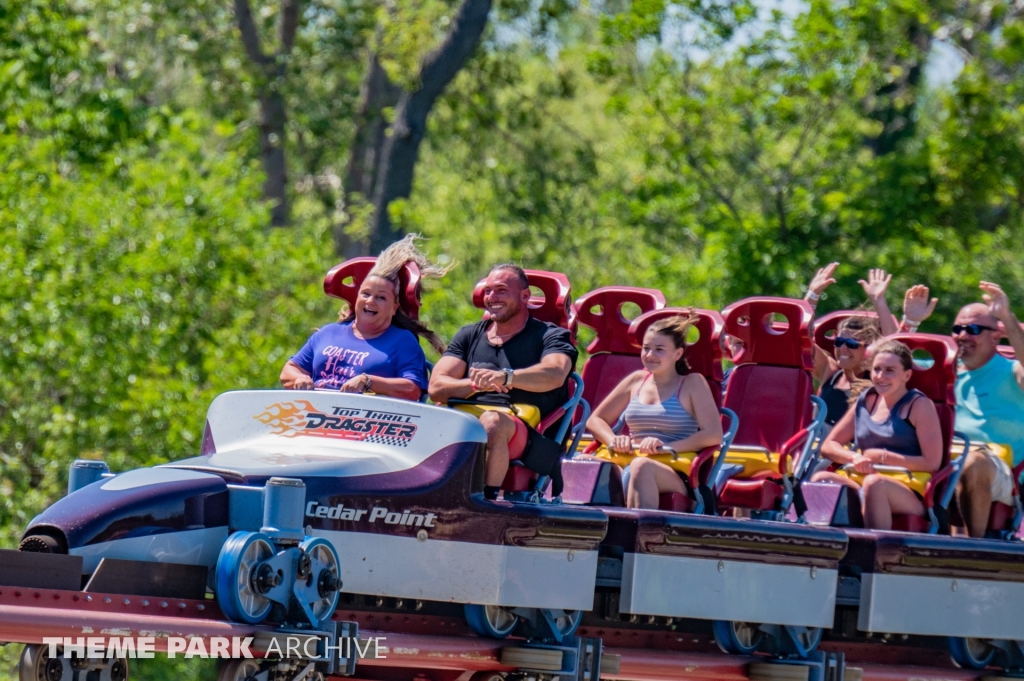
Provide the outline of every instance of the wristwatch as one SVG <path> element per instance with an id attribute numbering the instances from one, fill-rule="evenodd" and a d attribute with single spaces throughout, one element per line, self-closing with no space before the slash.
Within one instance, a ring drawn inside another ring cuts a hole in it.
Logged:
<path id="1" fill-rule="evenodd" d="M 506 387 L 511 387 L 513 380 L 514 370 L 509 368 L 505 368 L 501 370 L 503 371 L 505 377 L 504 384 L 502 384 Z"/>
<path id="2" fill-rule="evenodd" d="M 362 391 L 364 393 L 370 390 L 372 385 L 372 379 L 368 374 L 364 373 L 361 375 L 364 377 L 365 381 Z"/>

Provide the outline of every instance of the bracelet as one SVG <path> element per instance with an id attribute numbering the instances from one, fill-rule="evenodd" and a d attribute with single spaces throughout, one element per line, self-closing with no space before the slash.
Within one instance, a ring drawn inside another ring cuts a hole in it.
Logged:
<path id="1" fill-rule="evenodd" d="M 813 291 L 809 289 L 805 297 L 808 302 L 816 302 L 820 300 L 821 296 Z"/>
<path id="2" fill-rule="evenodd" d="M 370 390 L 372 385 L 372 379 L 368 374 L 364 373 L 362 375 L 365 380 L 364 387 L 363 385 L 362 392 L 364 393 Z"/>
<path id="3" fill-rule="evenodd" d="M 881 458 L 881 465 L 885 465 L 887 457 L 888 452 L 885 450 L 883 450 Z"/>
<path id="4" fill-rule="evenodd" d="M 901 325 L 906 327 L 907 331 L 912 333 L 916 331 L 920 327 L 921 321 L 912 320 L 904 316 L 902 320 Z"/>

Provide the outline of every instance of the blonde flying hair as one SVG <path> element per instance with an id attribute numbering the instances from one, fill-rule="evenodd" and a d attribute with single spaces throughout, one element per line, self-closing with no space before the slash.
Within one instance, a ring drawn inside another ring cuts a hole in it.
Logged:
<path id="1" fill-rule="evenodd" d="M 377 277 L 393 283 L 396 300 L 400 294 L 399 274 L 407 263 L 412 262 L 417 265 L 423 278 L 440 278 L 447 274 L 454 264 L 443 267 L 434 264 L 416 247 L 415 242 L 423 237 L 417 234 L 409 234 L 399 241 L 392 244 L 381 252 L 367 277 Z M 426 340 L 438 354 L 443 354 L 447 347 L 442 338 L 420 321 L 412 319 L 399 308 L 392 320 L 392 324 L 399 328 L 405 329 Z M 345 323 L 353 320 L 355 315 L 354 306 L 343 308 L 338 321 Z"/>
<path id="2" fill-rule="evenodd" d="M 675 347 L 684 349 L 684 354 L 676 363 L 675 367 L 678 374 L 684 376 L 690 372 L 690 368 L 685 356 L 686 336 L 690 327 L 697 322 L 699 316 L 693 308 L 686 308 L 676 315 L 656 321 L 649 327 L 647 333 L 654 333 L 664 335 L 671 339 Z"/>

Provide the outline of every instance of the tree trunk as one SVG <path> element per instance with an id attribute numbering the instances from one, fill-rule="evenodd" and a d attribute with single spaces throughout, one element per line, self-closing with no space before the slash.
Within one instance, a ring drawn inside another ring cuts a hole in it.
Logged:
<path id="1" fill-rule="evenodd" d="M 234 0 L 235 14 L 243 45 L 257 80 L 256 89 L 260 108 L 259 135 L 261 159 L 266 177 L 263 187 L 264 199 L 272 202 L 271 222 L 272 226 L 286 226 L 289 221 L 289 212 L 287 166 L 284 146 L 287 120 L 286 109 L 282 87 L 287 71 L 287 58 L 291 53 L 298 24 L 300 0 L 282 0 L 279 27 L 279 46 L 276 53 L 267 55 L 262 48 L 259 33 L 253 18 L 249 0 Z"/>
<path id="2" fill-rule="evenodd" d="M 398 103 L 390 135 L 386 138 L 379 160 L 373 195 L 374 212 L 371 233 L 371 251 L 377 253 L 395 240 L 399 236 L 389 219 L 388 206 L 395 199 L 406 198 L 410 195 L 419 148 L 425 134 L 427 118 L 437 98 L 465 64 L 475 49 L 485 27 L 493 0 L 463 0 L 448 34 L 440 46 L 426 57 L 419 73 L 420 87 L 413 92 L 403 92 Z"/>
<path id="3" fill-rule="evenodd" d="M 913 136 L 916 129 L 917 90 L 922 80 L 933 37 L 930 29 L 914 20 L 907 29 L 907 40 L 915 48 L 910 56 L 901 59 L 895 58 L 881 61 L 886 67 L 895 60 L 901 68 L 901 75 L 891 83 L 877 90 L 866 104 L 866 115 L 883 125 L 879 134 L 865 138 L 865 145 L 877 156 L 884 156 L 896 150 L 900 142 Z"/>
<path id="4" fill-rule="evenodd" d="M 356 118 L 356 130 L 353 140 L 343 185 L 346 204 L 352 205 L 359 200 L 368 201 L 372 199 L 381 153 L 385 145 L 388 123 L 384 115 L 384 110 L 397 104 L 402 88 L 392 83 L 375 54 L 370 54 L 367 72 L 361 87 L 359 107 Z M 345 231 L 346 224 L 335 225 L 335 252 L 339 257 L 350 258 L 369 254 L 369 243 L 352 239 Z"/>
<path id="5" fill-rule="evenodd" d="M 261 117 L 259 127 L 259 138 L 262 163 L 266 177 L 263 187 L 264 198 L 272 203 L 271 216 L 271 224 L 276 227 L 288 225 L 290 208 L 287 191 L 288 184 L 284 142 L 286 117 L 284 100 L 279 92 L 275 91 L 259 97 Z"/>

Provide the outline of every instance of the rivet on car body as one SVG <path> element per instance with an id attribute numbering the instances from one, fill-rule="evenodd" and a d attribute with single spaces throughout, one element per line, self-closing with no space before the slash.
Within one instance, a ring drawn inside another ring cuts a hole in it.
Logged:
<path id="1" fill-rule="evenodd" d="M 574 560 L 574 550 L 569 550 L 567 556 L 567 560 L 570 562 Z"/>
<path id="2" fill-rule="evenodd" d="M 815 567 L 811 567 L 810 570 L 810 575 L 811 579 L 816 579 L 817 573 L 817 568 Z"/>
<path id="3" fill-rule="evenodd" d="M 957 580 L 953 580 L 951 586 L 951 590 L 954 592 L 958 591 L 959 585 Z"/>
<path id="4" fill-rule="evenodd" d="M 422 529 L 418 531 L 416 536 L 417 540 L 422 542 L 427 540 L 428 534 L 426 530 Z"/>
<path id="5" fill-rule="evenodd" d="M 725 562 L 720 560 L 717 565 L 717 568 L 718 572 L 723 573 L 725 568 Z"/>

